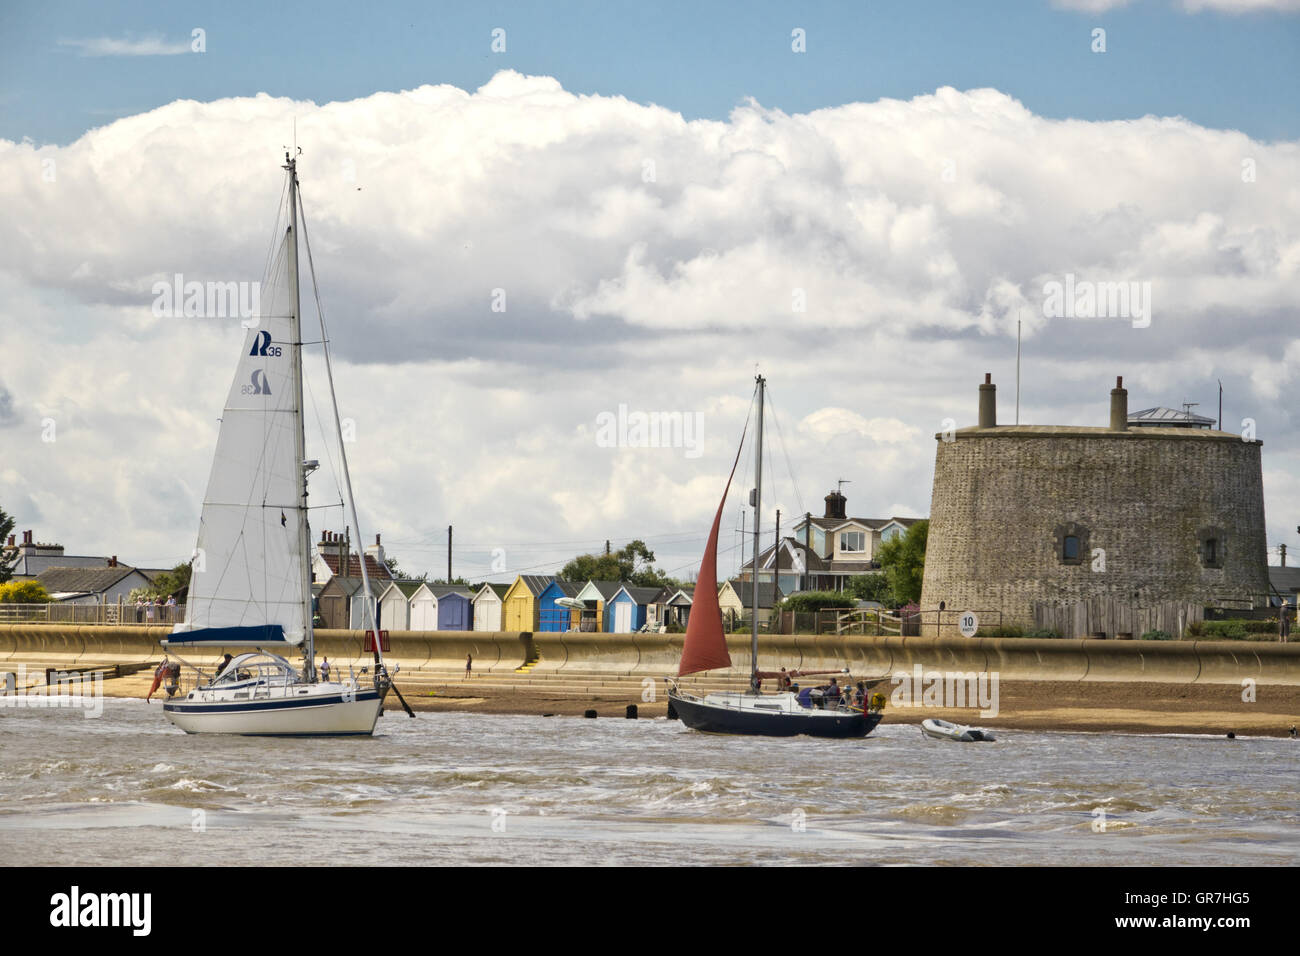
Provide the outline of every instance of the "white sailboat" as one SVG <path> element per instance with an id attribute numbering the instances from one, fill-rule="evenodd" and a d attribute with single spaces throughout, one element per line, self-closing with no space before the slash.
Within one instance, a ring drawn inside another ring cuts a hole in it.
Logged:
<path id="1" fill-rule="evenodd" d="M 308 516 L 307 479 L 318 463 L 305 457 L 298 243 L 300 201 L 295 157 L 285 155 L 288 178 L 288 226 L 270 267 L 270 282 L 264 285 L 259 320 L 247 332 L 222 416 L 215 456 L 205 494 L 185 618 L 162 643 L 166 648 L 253 649 L 233 658 L 215 677 L 163 706 L 169 721 L 187 732 L 266 735 L 372 735 L 392 682 L 375 639 L 373 672 L 338 680 L 322 680 L 315 666 Z M 353 527 L 361 540 L 347 467 L 331 372 L 329 378 L 342 470 Z M 374 602 L 366 601 L 365 625 L 376 634 Z M 361 562 L 362 596 L 371 594 L 364 558 Z M 299 649 L 303 655 L 300 669 L 282 655 Z M 327 373 L 330 368 L 323 316 L 321 328 Z"/>

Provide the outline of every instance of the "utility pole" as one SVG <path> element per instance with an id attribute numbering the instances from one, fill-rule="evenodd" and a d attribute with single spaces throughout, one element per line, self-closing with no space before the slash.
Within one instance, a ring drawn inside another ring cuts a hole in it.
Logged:
<path id="1" fill-rule="evenodd" d="M 1017 329 L 1016 377 L 1016 404 L 1015 423 L 1019 425 L 1019 417 L 1021 378 L 1020 370 L 1021 364 L 1021 320 L 1018 316 Z"/>
<path id="2" fill-rule="evenodd" d="M 611 543 L 608 538 L 605 543 L 605 554 L 610 556 L 611 552 Z"/>
<path id="3" fill-rule="evenodd" d="M 1221 380 L 1218 380 L 1219 395 L 1218 410 L 1218 420 L 1217 429 L 1222 431 L 1222 407 L 1223 389 Z"/>
<path id="4" fill-rule="evenodd" d="M 1281 562 L 1281 567 L 1285 568 L 1286 566 L 1287 545 L 1284 543 L 1279 546 Z"/>
<path id="5" fill-rule="evenodd" d="M 778 508 L 776 511 L 775 532 L 774 559 L 774 589 L 779 581 L 780 549 L 781 541 L 780 532 L 781 512 Z"/>
<path id="6" fill-rule="evenodd" d="M 453 583 L 452 572 L 452 550 L 453 528 L 449 523 L 448 530 L 447 572 L 447 582 L 449 585 Z"/>

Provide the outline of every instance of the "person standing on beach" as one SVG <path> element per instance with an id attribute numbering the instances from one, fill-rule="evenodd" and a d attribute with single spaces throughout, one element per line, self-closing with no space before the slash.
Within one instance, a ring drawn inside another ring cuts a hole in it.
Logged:
<path id="1" fill-rule="evenodd" d="M 466 679 L 469 679 L 472 675 L 472 654 L 467 654 L 465 674 Z"/>

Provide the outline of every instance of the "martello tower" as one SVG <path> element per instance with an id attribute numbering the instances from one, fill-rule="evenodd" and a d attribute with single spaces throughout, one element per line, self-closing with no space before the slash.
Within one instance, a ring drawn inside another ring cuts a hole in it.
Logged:
<path id="1" fill-rule="evenodd" d="M 931 628 L 942 601 L 946 612 L 997 611 L 1003 624 L 1033 628 L 1036 604 L 1067 606 L 1100 598 L 1138 610 L 1181 602 L 1188 605 L 1259 605 L 1268 590 L 1260 441 L 1218 430 L 1180 427 L 1130 427 L 1125 389 L 1120 378 L 1111 393 L 1108 427 L 997 425 L 996 388 L 988 374 L 979 389 L 979 425 L 939 434 L 921 607 Z M 943 613 L 941 634 L 956 633 L 956 613 Z M 1064 637 L 1103 636 L 1092 626 L 1089 633 L 1063 633 Z"/>

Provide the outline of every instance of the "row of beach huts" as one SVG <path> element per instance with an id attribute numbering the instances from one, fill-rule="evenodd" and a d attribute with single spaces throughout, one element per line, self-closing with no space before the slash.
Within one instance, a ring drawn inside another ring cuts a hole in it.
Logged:
<path id="1" fill-rule="evenodd" d="M 579 631 L 613 633 L 672 630 L 686 627 L 693 601 L 694 586 L 642 587 L 626 581 L 567 581 L 554 576 L 521 574 L 511 583 L 485 583 L 475 590 L 462 586 L 394 578 L 385 563 L 379 540 L 363 554 L 381 629 L 420 631 Z M 340 572 L 345 548 L 336 548 L 328 532 L 313 560 L 313 589 L 318 627 L 362 629 L 365 615 L 362 593 L 361 555 L 351 552 L 345 574 Z M 718 599 L 724 614 L 738 620 L 748 617 L 753 592 L 747 581 L 728 581 L 721 586 Z M 769 583 L 760 586 L 760 621 L 764 620 L 782 593 Z"/>

